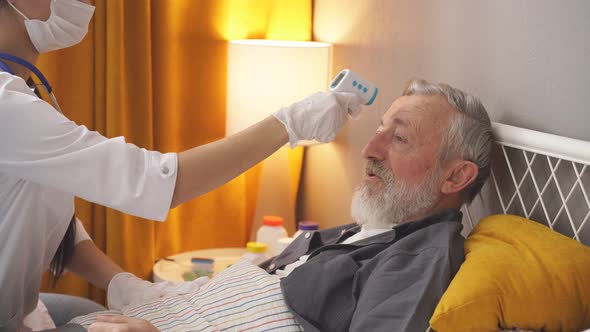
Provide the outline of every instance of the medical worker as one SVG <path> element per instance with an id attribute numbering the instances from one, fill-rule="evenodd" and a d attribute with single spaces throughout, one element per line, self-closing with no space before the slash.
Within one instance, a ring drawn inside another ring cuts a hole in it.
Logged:
<path id="1" fill-rule="evenodd" d="M 187 290 L 168 284 L 152 284 L 123 271 L 96 247 L 85 232 L 82 225 L 74 216 L 74 196 L 136 216 L 159 221 L 165 220 L 169 209 L 222 185 L 262 160 L 288 142 L 293 146 L 300 140 L 315 139 L 324 142 L 331 141 L 351 113 L 359 110 L 359 102 L 354 95 L 338 93 L 319 93 L 277 111 L 271 116 L 234 136 L 178 153 L 162 153 L 146 150 L 125 142 L 123 137 L 109 139 L 71 121 L 60 112 L 56 102 L 49 103 L 39 98 L 27 84 L 39 54 L 76 45 L 84 38 L 95 9 L 87 0 L 0 0 L 0 51 L 4 56 L 0 62 L 0 331 L 15 331 L 23 329 L 25 317 L 37 308 L 42 274 L 49 269 L 58 277 L 66 267 L 100 288 L 109 289 L 109 304 L 116 306 L 160 296 L 167 293 L 180 293 Z"/>

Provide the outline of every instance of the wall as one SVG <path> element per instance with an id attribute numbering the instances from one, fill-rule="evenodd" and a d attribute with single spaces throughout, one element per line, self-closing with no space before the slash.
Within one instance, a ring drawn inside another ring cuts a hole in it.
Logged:
<path id="1" fill-rule="evenodd" d="M 323 228 L 350 222 L 349 207 L 352 191 L 362 178 L 364 163 L 359 153 L 377 127 L 381 115 L 401 92 L 405 82 L 412 77 L 420 77 L 436 82 L 445 82 L 479 96 L 488 110 L 493 121 L 590 141 L 588 98 L 590 83 L 590 19 L 590 1 L 526 0 L 517 1 L 461 0 L 405 0 L 314 0 L 314 40 L 334 43 L 334 73 L 343 68 L 351 68 L 375 83 L 380 89 L 380 95 L 374 105 L 367 109 L 362 118 L 353 122 L 340 134 L 335 143 L 307 148 L 303 184 L 300 192 L 298 218 L 320 221 Z"/>

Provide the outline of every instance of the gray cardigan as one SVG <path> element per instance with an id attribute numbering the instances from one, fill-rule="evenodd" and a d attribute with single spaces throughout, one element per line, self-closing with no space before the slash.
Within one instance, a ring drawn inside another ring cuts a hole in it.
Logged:
<path id="1" fill-rule="evenodd" d="M 281 281 L 281 287 L 287 304 L 305 331 L 388 331 L 423 332 L 429 327 L 429 320 L 438 302 L 464 259 L 461 214 L 458 210 L 449 209 L 417 221 L 401 224 L 389 231 L 351 244 L 338 244 L 361 230 L 357 224 L 351 224 L 312 233 L 307 236 L 300 236 L 280 255 L 262 264 L 268 273 L 272 273 L 306 254 L 311 255 L 306 263 L 297 268 Z"/>

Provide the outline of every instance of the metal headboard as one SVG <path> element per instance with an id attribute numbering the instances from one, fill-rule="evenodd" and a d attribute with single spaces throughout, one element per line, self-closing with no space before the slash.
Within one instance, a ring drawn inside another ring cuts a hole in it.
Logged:
<path id="1" fill-rule="evenodd" d="M 590 240 L 590 142 L 563 137 L 497 123 L 492 124 L 497 143 L 495 149 L 491 177 L 481 194 L 473 203 L 464 208 L 466 231 L 470 232 L 480 218 L 491 213 L 508 213 L 523 216 L 541 223 L 561 233 L 588 245 Z"/>

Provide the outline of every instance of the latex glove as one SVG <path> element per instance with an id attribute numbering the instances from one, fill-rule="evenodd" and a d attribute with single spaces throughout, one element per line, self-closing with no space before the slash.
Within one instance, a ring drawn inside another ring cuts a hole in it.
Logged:
<path id="1" fill-rule="evenodd" d="M 159 330 L 149 322 L 145 320 L 139 319 L 116 315 L 97 315 L 97 321 L 89 326 L 88 331 L 91 332 L 106 332 L 117 331 L 140 332 L 159 332 Z"/>
<path id="2" fill-rule="evenodd" d="M 179 295 L 191 293 L 198 291 L 200 287 L 209 281 L 209 278 L 203 277 L 190 282 L 184 282 L 175 284 L 170 282 L 162 282 L 154 283 L 141 279 L 130 273 L 126 272 L 122 272 L 115 275 L 111 280 L 108 287 L 107 301 L 110 309 L 115 309 L 119 310 L 125 306 L 143 303 L 166 296 Z"/>
<path id="3" fill-rule="evenodd" d="M 355 117 L 360 111 L 361 100 L 356 94 L 344 92 L 319 92 L 289 106 L 281 109 L 273 114 L 286 128 L 289 135 L 289 142 L 292 149 L 299 140 L 317 140 L 321 142 L 329 142 L 333 140 L 340 129 L 346 122 L 349 116 Z"/>

